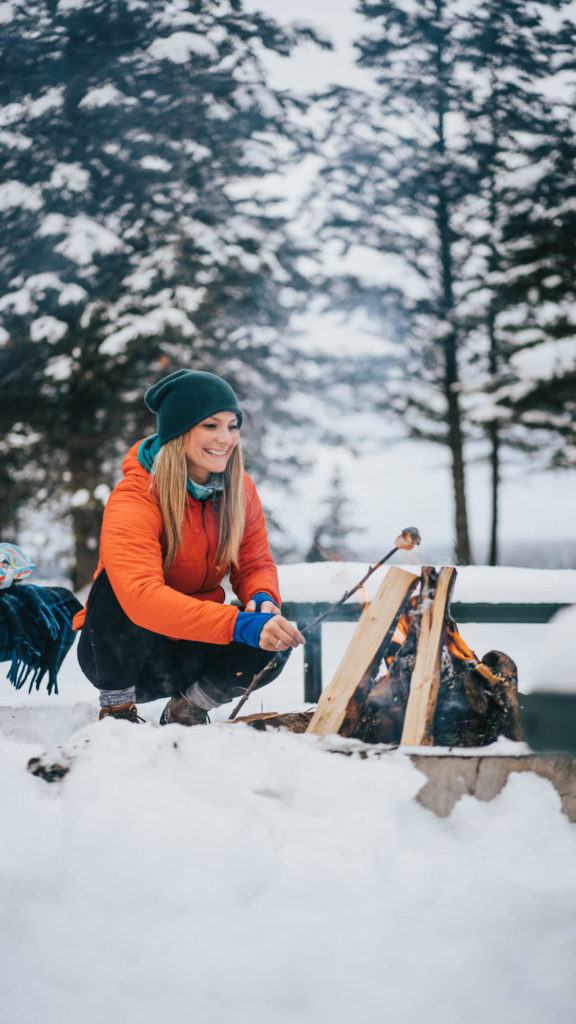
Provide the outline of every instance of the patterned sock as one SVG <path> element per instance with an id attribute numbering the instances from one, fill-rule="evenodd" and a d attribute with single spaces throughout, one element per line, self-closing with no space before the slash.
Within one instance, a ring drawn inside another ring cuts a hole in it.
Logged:
<path id="1" fill-rule="evenodd" d="M 130 702 L 134 703 L 136 698 L 135 691 L 135 685 L 127 688 L 119 690 L 99 690 L 100 707 L 108 707 Z"/>
<path id="2" fill-rule="evenodd" d="M 195 683 L 188 687 L 185 692 L 187 697 L 198 707 L 207 711 L 220 706 L 220 702 L 214 700 L 207 694 L 202 689 L 196 681 Z"/>

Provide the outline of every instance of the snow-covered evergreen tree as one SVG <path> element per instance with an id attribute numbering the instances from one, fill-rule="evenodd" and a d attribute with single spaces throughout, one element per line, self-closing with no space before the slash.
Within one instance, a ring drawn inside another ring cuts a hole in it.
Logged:
<path id="1" fill-rule="evenodd" d="M 463 195 L 471 190 L 471 171 L 452 144 L 454 110 L 461 101 L 460 86 L 456 73 L 453 18 L 447 17 L 444 0 L 425 0 L 418 4 L 385 0 L 377 3 L 361 2 L 358 8 L 367 20 L 366 34 L 357 43 L 360 65 L 374 70 L 376 85 L 374 96 L 335 88 L 323 101 L 332 114 L 332 138 L 325 175 L 333 197 L 326 233 L 341 240 L 345 246 L 361 245 L 379 253 L 384 313 L 395 308 L 403 313 L 404 331 L 397 327 L 400 366 L 386 400 L 393 403 L 417 436 L 431 436 L 450 446 L 454 497 L 456 558 L 463 563 L 471 560 L 466 501 L 463 418 L 459 393 L 462 337 L 456 319 L 456 292 L 460 263 L 455 215 Z"/>
<path id="2" fill-rule="evenodd" d="M 437 440 L 450 448 L 454 489 L 456 560 L 470 561 L 466 500 L 464 438 L 489 436 L 493 474 L 492 559 L 496 558 L 497 508 L 501 442 L 516 440 L 509 411 L 484 395 L 504 379 L 510 384 L 515 371 L 506 326 L 518 312 L 507 313 L 511 275 L 520 251 L 517 240 L 518 212 L 534 202 L 534 210 L 542 211 L 533 182 L 541 180 L 565 132 L 554 97 L 556 83 L 574 89 L 566 73 L 574 40 L 574 23 L 561 21 L 569 0 L 534 3 L 492 0 L 480 6 L 465 0 L 363 0 L 359 7 L 366 19 L 366 34 L 358 41 L 359 63 L 375 72 L 375 95 L 334 88 L 323 100 L 331 117 L 325 176 L 333 200 L 325 233 L 349 250 L 362 245 L 375 253 L 369 289 L 359 286 L 356 296 L 374 307 L 375 275 L 381 274 L 380 313 L 388 324 L 394 311 L 398 356 L 394 371 L 390 370 L 387 400 L 402 415 L 413 435 Z M 547 231 L 556 216 L 556 246 L 563 252 L 568 242 L 551 203 Z M 536 301 L 536 292 L 527 287 L 523 302 Z"/>
<path id="3" fill-rule="evenodd" d="M 557 217 L 558 199 L 542 203 L 542 193 L 574 192 L 574 170 L 561 155 L 566 145 L 574 147 L 576 137 L 568 119 L 576 82 L 573 74 L 565 75 L 573 60 L 576 26 L 562 17 L 568 0 L 526 4 L 523 0 L 489 0 L 484 5 L 460 6 L 460 63 L 470 87 L 470 107 L 466 112 L 467 152 L 479 169 L 479 190 L 464 203 L 462 219 L 468 222 L 471 280 L 460 314 L 478 348 L 474 379 L 467 387 L 477 397 L 469 414 L 485 427 L 489 442 L 492 483 L 492 513 L 489 560 L 494 565 L 498 560 L 498 521 L 502 447 L 525 445 L 525 421 L 485 395 L 509 383 L 519 398 L 523 371 L 514 351 L 525 345 L 534 345 L 531 317 L 541 318 L 545 302 L 550 316 L 551 304 L 556 304 L 553 320 L 560 317 L 561 288 L 556 287 L 554 297 L 539 292 L 538 280 L 553 278 L 552 266 L 563 259 L 563 252 L 574 248 L 573 233 L 567 220 Z M 557 391 L 555 415 L 565 422 L 564 401 Z M 563 273 L 563 283 L 573 293 L 573 282 Z M 525 390 L 525 409 L 530 406 L 529 388 Z M 524 254 L 518 236 L 519 229 L 524 235 Z"/>
<path id="4" fill-rule="evenodd" d="M 115 479 L 120 453 L 152 424 L 141 399 L 144 388 L 160 376 L 184 365 L 221 372 L 229 379 L 258 426 L 273 400 L 275 420 L 281 419 L 281 402 L 289 393 L 291 370 L 280 336 L 310 283 L 299 267 L 301 248 L 272 202 L 259 195 L 259 180 L 297 157 L 307 142 L 300 117 L 305 101 L 269 88 L 260 58 L 266 48 L 286 55 L 305 31 L 283 30 L 268 17 L 244 11 L 240 0 L 42 0 L 4 5 L 1 37 L 0 200 L 4 221 L 0 277 L 0 383 L 1 472 L 14 481 L 17 473 L 24 495 L 28 476 L 36 502 L 65 488 L 70 493 L 76 540 L 77 584 L 90 575 L 106 480 Z"/>
<path id="5" fill-rule="evenodd" d="M 488 392 L 497 412 L 521 430 L 521 440 L 537 458 L 537 465 L 575 468 L 576 462 L 576 284 L 574 273 L 576 262 L 576 124 L 566 121 L 566 129 L 558 139 L 554 150 L 543 155 L 535 182 L 516 196 L 510 208 L 503 241 L 507 258 L 499 285 L 505 312 L 501 316 L 503 334 L 506 340 L 506 359 L 489 383 Z"/>

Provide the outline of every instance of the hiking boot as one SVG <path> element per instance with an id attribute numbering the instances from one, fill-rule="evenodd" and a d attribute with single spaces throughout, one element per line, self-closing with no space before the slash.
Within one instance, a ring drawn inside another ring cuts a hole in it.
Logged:
<path id="1" fill-rule="evenodd" d="M 174 724 L 178 724 L 189 726 L 203 724 L 207 724 L 209 720 L 208 712 L 194 704 L 185 694 L 181 693 L 179 696 L 175 696 L 170 699 L 164 709 L 159 721 L 159 725 Z"/>
<path id="2" fill-rule="evenodd" d="M 132 702 L 126 702 L 122 704 L 102 707 L 99 714 L 99 721 L 107 717 L 111 717 L 118 719 L 126 720 L 136 724 L 145 720 L 138 715 L 136 705 Z"/>

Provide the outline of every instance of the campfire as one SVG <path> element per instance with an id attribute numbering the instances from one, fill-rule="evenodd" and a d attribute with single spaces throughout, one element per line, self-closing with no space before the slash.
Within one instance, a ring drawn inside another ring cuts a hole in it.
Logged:
<path id="1" fill-rule="evenodd" d="M 450 598 L 456 578 L 456 569 L 423 567 L 419 577 L 395 567 L 391 568 L 371 605 L 364 611 L 351 642 L 330 686 L 324 691 L 308 726 L 308 732 L 319 734 L 337 733 L 371 742 L 411 745 L 476 746 L 489 744 L 502 735 L 514 740 L 521 739 L 516 665 L 504 652 L 490 651 L 480 660 L 461 636 L 450 614 Z"/>
<path id="2" fill-rule="evenodd" d="M 392 639 L 385 649 L 368 695 L 357 731 L 365 740 L 373 742 L 397 742 L 451 746 L 472 746 L 489 744 L 502 735 L 514 740 L 521 739 L 516 665 L 505 653 L 490 650 L 480 661 L 460 634 L 456 624 L 446 611 L 438 629 L 442 636 L 438 656 L 433 650 L 429 656 L 437 662 L 438 683 L 432 683 L 432 693 L 422 694 L 421 674 L 416 673 L 423 615 L 432 602 L 439 576 L 434 569 L 424 568 L 419 595 L 410 598 L 408 610 L 401 616 Z M 412 735 L 418 728 L 419 718 L 423 719 L 424 735 Z"/>

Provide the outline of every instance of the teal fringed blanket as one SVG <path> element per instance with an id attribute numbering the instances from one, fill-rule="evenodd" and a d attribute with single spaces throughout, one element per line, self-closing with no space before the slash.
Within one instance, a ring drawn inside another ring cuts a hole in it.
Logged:
<path id="1" fill-rule="evenodd" d="M 81 604 L 69 589 L 58 587 L 45 587 L 26 584 L 14 584 L 0 591 L 0 661 L 11 661 L 7 677 L 16 689 L 20 689 L 29 682 L 29 693 L 34 687 L 38 690 L 45 675 L 48 674 L 47 693 L 58 693 L 57 676 L 63 660 L 74 640 L 72 618 L 81 608 Z"/>

